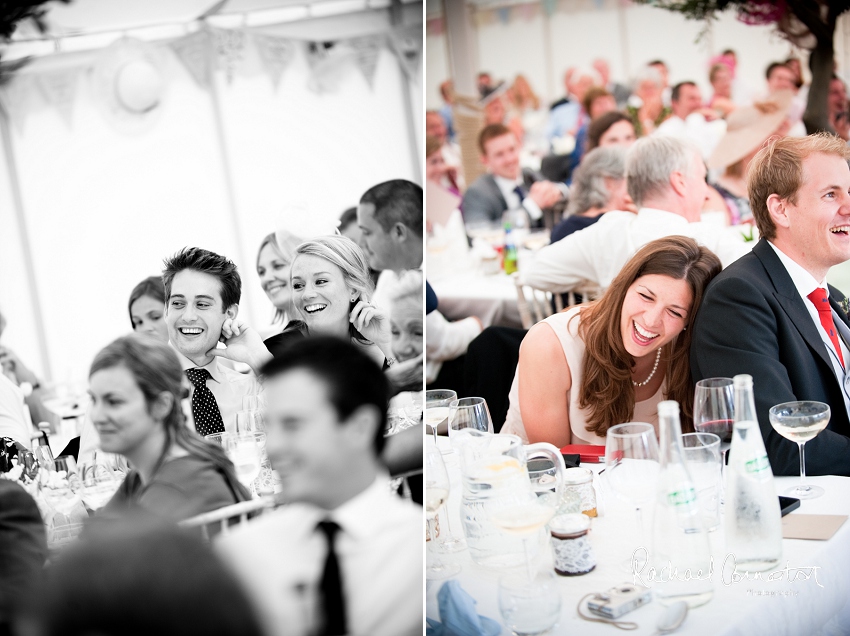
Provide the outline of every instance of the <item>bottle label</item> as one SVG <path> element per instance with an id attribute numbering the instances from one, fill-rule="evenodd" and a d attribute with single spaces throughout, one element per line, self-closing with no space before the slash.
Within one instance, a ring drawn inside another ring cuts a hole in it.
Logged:
<path id="1" fill-rule="evenodd" d="M 675 491 L 668 493 L 667 498 L 669 503 L 674 506 L 686 505 L 694 502 L 696 498 L 694 488 L 687 488 L 680 491 Z"/>
<path id="2" fill-rule="evenodd" d="M 754 474 L 762 472 L 770 467 L 769 461 L 766 455 L 745 462 L 745 472 Z"/>

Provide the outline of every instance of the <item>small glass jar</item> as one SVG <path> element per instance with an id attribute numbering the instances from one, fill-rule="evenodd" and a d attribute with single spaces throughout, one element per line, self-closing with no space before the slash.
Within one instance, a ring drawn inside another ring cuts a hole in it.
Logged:
<path id="1" fill-rule="evenodd" d="M 562 576 L 574 576 L 586 574 L 596 568 L 596 559 L 587 536 L 591 521 L 588 516 L 579 513 L 555 516 L 549 523 L 550 539 L 553 555 L 555 572 Z"/>
<path id="2" fill-rule="evenodd" d="M 575 493 L 581 500 L 581 512 L 589 517 L 597 517 L 597 509 L 596 497 L 593 485 L 593 473 L 590 469 L 583 467 L 575 467 L 566 469 L 564 476 L 564 481 L 562 499 L 568 497 L 567 493 Z"/>

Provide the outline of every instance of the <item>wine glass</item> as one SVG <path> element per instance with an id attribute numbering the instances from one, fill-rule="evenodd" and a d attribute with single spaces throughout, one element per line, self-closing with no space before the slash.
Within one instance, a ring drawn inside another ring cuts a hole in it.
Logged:
<path id="1" fill-rule="evenodd" d="M 605 473 L 611 486 L 620 497 L 635 507 L 636 526 L 639 534 L 639 547 L 646 547 L 646 535 L 643 516 L 641 510 L 651 503 L 656 495 L 656 484 L 660 469 L 658 445 L 654 427 L 648 423 L 632 422 L 615 426 L 608 429 L 606 437 L 606 462 Z"/>
<path id="2" fill-rule="evenodd" d="M 443 504 L 448 501 L 450 490 L 450 480 L 440 451 L 430 439 L 426 439 L 426 450 L 424 467 L 425 485 L 425 507 L 432 547 L 430 564 L 426 569 L 426 578 L 431 580 L 449 578 L 459 573 L 461 569 L 459 563 L 445 563 L 441 560 L 435 547 L 436 529 L 436 513 Z"/>
<path id="3" fill-rule="evenodd" d="M 258 436 L 263 436 L 263 433 L 249 432 L 241 432 L 222 437 L 225 449 L 234 466 L 237 477 L 245 486 L 251 490 L 252 495 L 256 494 L 253 481 L 259 476 L 262 460 L 260 447 L 258 443 Z"/>
<path id="4" fill-rule="evenodd" d="M 800 458 L 800 484 L 786 491 L 787 495 L 801 499 L 812 499 L 822 496 L 825 492 L 823 487 L 808 485 L 806 481 L 804 447 L 806 442 L 814 438 L 828 425 L 831 414 L 830 407 L 825 403 L 814 401 L 798 401 L 780 404 L 771 408 L 769 412 L 769 418 L 774 430 L 787 439 L 798 443 Z"/>
<path id="5" fill-rule="evenodd" d="M 444 433 L 448 435 L 448 421 L 451 402 L 458 400 L 456 391 L 438 389 L 440 390 L 427 390 L 425 394 L 425 422 L 426 426 L 430 427 L 435 441 L 437 441 L 437 436 L 441 428 Z"/>
<path id="6" fill-rule="evenodd" d="M 257 432 L 262 432 L 264 429 L 261 415 L 258 410 L 244 410 L 236 412 L 236 430 L 238 433 Z M 245 396 L 248 397 L 253 397 L 257 399 L 253 396 Z"/>
<path id="7" fill-rule="evenodd" d="M 549 522 L 555 514 L 555 509 L 551 500 L 544 498 L 539 498 L 535 492 L 529 488 L 528 490 L 510 490 L 493 497 L 487 504 L 489 520 L 500 530 L 505 534 L 522 537 L 525 556 L 527 576 L 529 582 L 534 581 L 534 573 L 531 552 L 531 541 L 539 535 L 539 530 Z"/>
<path id="8" fill-rule="evenodd" d="M 120 457 L 99 450 L 94 452 L 90 463 L 82 467 L 82 487 L 81 494 L 83 502 L 89 510 L 97 510 L 105 505 L 112 497 L 123 481 L 125 471 L 114 470 L 113 466 L 120 466 Z"/>
<path id="9" fill-rule="evenodd" d="M 694 403 L 694 427 L 696 432 L 716 434 L 721 440 L 721 450 L 724 455 L 730 446 L 734 424 L 734 401 L 733 380 L 729 378 L 709 378 L 698 381 L 696 385 Z"/>
<path id="10" fill-rule="evenodd" d="M 493 434 L 494 429 L 488 407 L 484 398 L 476 397 L 468 397 L 452 401 L 449 408 L 449 438 L 453 448 L 457 451 L 456 444 L 454 440 L 458 431 L 468 428 L 482 432 Z"/>

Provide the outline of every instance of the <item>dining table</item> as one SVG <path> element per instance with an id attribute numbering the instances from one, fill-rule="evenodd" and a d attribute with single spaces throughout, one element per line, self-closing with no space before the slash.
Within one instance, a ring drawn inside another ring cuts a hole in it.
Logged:
<path id="1" fill-rule="evenodd" d="M 850 523 L 845 521 L 828 540 L 783 539 L 781 563 L 771 571 L 746 574 L 734 568 L 734 556 L 726 552 L 722 519 L 719 529 L 709 533 L 712 564 L 713 597 L 706 604 L 691 609 L 676 634 L 716 636 L 831 636 L 850 633 Z M 585 575 L 555 577 L 561 600 L 560 618 L 550 634 L 609 635 L 623 633 L 613 625 L 586 621 L 580 617 L 576 607 L 584 596 L 625 584 L 643 584 L 651 588 L 654 582 L 638 564 L 627 570 L 626 559 L 644 542 L 651 549 L 651 530 L 644 539 L 636 528 L 634 508 L 618 497 L 606 482 L 603 464 L 581 463 L 594 472 L 593 486 L 597 497 L 599 516 L 592 518 L 588 537 L 598 565 Z M 453 578 L 476 601 L 475 612 L 500 622 L 504 636 L 512 634 L 501 619 L 498 604 L 499 577 L 523 573 L 515 570 L 496 571 L 476 564 L 467 550 L 438 556 L 442 561 L 460 563 L 461 571 Z M 800 507 L 788 515 L 850 515 L 850 477 L 818 476 L 806 478 L 826 490 L 820 498 L 801 501 Z M 461 472 L 447 437 L 438 440 L 451 481 L 450 498 L 440 514 L 447 510 L 452 534 L 461 534 Z M 665 608 L 657 599 L 626 614 L 619 619 L 637 623 L 636 636 L 655 634 Z M 440 621 L 438 594 L 445 580 L 428 580 L 426 587 L 426 618 Z M 554 570 L 548 532 L 542 531 L 534 568 Z M 775 488 L 778 494 L 800 482 L 798 477 L 774 477 Z M 645 527 L 652 528 L 651 511 L 645 519 Z M 433 556 L 429 545 L 428 560 Z"/>

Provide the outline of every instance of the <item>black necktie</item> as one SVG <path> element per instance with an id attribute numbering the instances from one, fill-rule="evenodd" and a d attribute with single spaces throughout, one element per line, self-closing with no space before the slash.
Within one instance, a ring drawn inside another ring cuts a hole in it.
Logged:
<path id="1" fill-rule="evenodd" d="M 192 412 L 197 432 L 202 436 L 224 432 L 223 420 L 218 406 L 214 396 L 206 384 L 206 380 L 212 376 L 205 368 L 192 368 L 185 371 L 188 378 L 195 388 L 191 401 Z"/>
<path id="2" fill-rule="evenodd" d="M 318 632 L 323 636 L 342 635 L 346 634 L 346 619 L 345 604 L 343 596 L 341 575 L 338 558 L 334 547 L 335 537 L 340 528 L 338 524 L 330 520 L 320 521 L 317 528 L 325 534 L 327 541 L 327 555 L 320 584 L 322 629 Z"/>
<path id="3" fill-rule="evenodd" d="M 516 193 L 519 198 L 520 206 L 528 194 L 522 186 L 518 185 L 513 189 L 514 193 Z"/>

